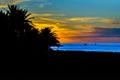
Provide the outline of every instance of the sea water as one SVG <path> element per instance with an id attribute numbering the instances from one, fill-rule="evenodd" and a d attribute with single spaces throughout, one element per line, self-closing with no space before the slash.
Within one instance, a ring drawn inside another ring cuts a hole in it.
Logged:
<path id="1" fill-rule="evenodd" d="M 59 50 L 68 51 L 90 51 L 103 52 L 120 52 L 120 43 L 63 43 L 65 44 L 61 44 L 63 45 L 59 47 L 53 47 L 55 46 L 51 47 L 51 48 L 55 50 Z"/>

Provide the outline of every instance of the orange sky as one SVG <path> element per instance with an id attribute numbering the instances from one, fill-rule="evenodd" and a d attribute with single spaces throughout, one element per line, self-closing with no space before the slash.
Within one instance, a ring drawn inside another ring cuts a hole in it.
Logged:
<path id="1" fill-rule="evenodd" d="M 53 31 L 55 30 L 59 38 L 61 43 L 68 43 L 73 42 L 71 43 L 82 42 L 120 42 L 120 4 L 120 0 L 0 0 L 0 8 L 6 8 L 8 4 L 16 4 L 23 8 L 28 10 L 29 13 L 32 13 L 31 17 L 34 17 L 34 19 L 32 19 L 33 23 L 37 26 L 34 26 L 39 29 L 40 29 L 43 27 L 53 27 Z"/>

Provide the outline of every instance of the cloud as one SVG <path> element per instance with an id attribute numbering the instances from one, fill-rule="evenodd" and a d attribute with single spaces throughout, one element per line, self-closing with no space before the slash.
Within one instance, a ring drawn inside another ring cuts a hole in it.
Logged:
<path id="1" fill-rule="evenodd" d="M 66 15 L 64 14 L 58 14 L 46 13 L 41 14 L 39 13 L 40 14 L 34 13 L 31 15 L 34 17 L 61 17 Z"/>
<path id="2" fill-rule="evenodd" d="M 29 1 L 31 0 L 0 0 L 0 8 L 5 7 L 7 7 L 8 4 L 15 4 L 23 2 Z"/>
<path id="3" fill-rule="evenodd" d="M 68 38 L 71 39 L 70 43 L 73 42 L 79 43 L 77 42 L 89 43 L 93 42 L 94 43 L 99 42 L 97 43 L 104 42 L 109 43 L 107 42 L 112 43 L 119 42 L 120 41 L 120 37 L 103 37 L 91 36 L 92 37 L 88 36 L 72 36 Z"/>
<path id="4" fill-rule="evenodd" d="M 59 17 L 62 17 L 66 15 L 62 14 L 56 14 L 48 13 L 40 14 L 34 13 L 30 16 L 33 17 L 34 17 L 33 22 L 36 23 L 52 23 L 56 24 L 57 23 L 63 23 L 64 24 L 66 22 Z"/>
<path id="5" fill-rule="evenodd" d="M 69 21 L 75 21 L 86 22 L 90 22 L 97 19 L 98 18 L 91 18 L 87 17 L 89 18 L 85 17 L 81 18 L 80 17 L 76 17 L 74 18 L 70 18 Z"/>
<path id="6" fill-rule="evenodd" d="M 116 41 L 120 40 L 120 28 L 108 27 L 108 22 L 107 25 L 102 23 L 107 23 L 102 21 L 105 20 L 109 20 L 108 18 L 92 17 L 94 18 L 90 17 L 74 18 L 75 17 L 71 18 L 66 18 L 67 16 L 63 14 L 55 14 L 49 13 L 45 13 L 43 14 L 33 14 L 32 16 L 36 17 L 35 18 L 33 21 L 38 29 L 41 29 L 43 27 L 55 27 L 52 29 L 58 31 L 56 32 L 58 36 L 59 38 L 60 36 L 60 42 L 94 42 L 94 38 L 95 39 L 99 42 L 103 42 L 105 41 L 112 42 L 112 40 L 118 42 Z M 93 22 L 93 24 L 92 24 L 88 22 Z M 95 21 L 98 24 L 94 24 Z M 100 24 L 103 24 L 101 27 Z M 83 21 L 83 25 L 82 23 Z M 76 23 L 77 22 L 79 23 Z M 84 23 L 85 22 L 87 23 Z"/>
<path id="7" fill-rule="evenodd" d="M 113 24 L 120 24 L 120 20 L 118 19 L 112 19 L 99 17 L 72 17 L 74 18 L 69 18 L 68 21 L 77 22 L 93 22 L 100 23 Z"/>
<path id="8" fill-rule="evenodd" d="M 64 23 L 64 21 L 56 19 L 50 18 L 39 17 L 39 18 L 34 19 L 34 21 L 32 22 L 39 23 Z"/>
<path id="9" fill-rule="evenodd" d="M 84 35 L 77 35 L 71 37 L 77 37 L 86 38 L 84 37 L 90 38 L 97 37 L 95 38 L 100 37 L 119 37 L 120 39 L 120 28 L 104 28 L 96 27 L 91 28 L 95 30 L 89 31 L 91 32 L 88 31 L 84 32 L 86 31 L 82 32 Z M 89 29 L 90 29 L 90 28 L 89 27 Z M 81 30 L 80 29 L 80 31 L 81 31 Z"/>
<path id="10" fill-rule="evenodd" d="M 46 6 L 52 5 L 52 2 L 49 2 L 49 0 L 34 0 L 34 2 L 38 2 L 39 3 L 38 6 L 40 8 L 44 8 Z"/>
<path id="11" fill-rule="evenodd" d="M 120 24 L 120 21 L 112 19 L 103 19 L 102 22 L 110 24 Z"/>
<path id="12" fill-rule="evenodd" d="M 120 37 L 120 28 L 102 28 L 98 27 L 93 29 L 95 29 L 95 32 L 93 33 L 97 34 L 98 37 Z"/>
<path id="13" fill-rule="evenodd" d="M 78 35 L 74 34 L 76 35 L 71 35 L 66 37 L 69 42 L 85 42 L 83 43 L 90 42 L 119 42 L 120 40 L 120 28 L 107 28 L 93 27 L 94 30 L 90 32 L 82 32 L 82 33 Z M 80 30 L 76 32 L 80 33 L 82 31 Z"/>
<path id="14" fill-rule="evenodd" d="M 40 8 L 44 8 L 46 6 L 52 5 L 52 3 L 51 2 L 47 2 L 45 3 L 41 3 L 37 6 Z"/>

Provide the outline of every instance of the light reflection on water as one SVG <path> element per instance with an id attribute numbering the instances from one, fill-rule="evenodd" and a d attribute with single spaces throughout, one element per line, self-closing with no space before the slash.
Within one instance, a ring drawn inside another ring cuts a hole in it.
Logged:
<path id="1" fill-rule="evenodd" d="M 56 47 L 51 47 L 52 49 L 57 50 L 62 50 L 69 51 L 67 50 L 72 51 L 97 51 L 110 52 L 120 52 L 120 43 L 95 43 L 97 44 L 93 43 L 86 43 L 88 44 L 80 43 L 68 43 L 70 44 L 66 43 L 68 44 L 62 44 L 63 46 L 58 47 L 60 48 Z"/>

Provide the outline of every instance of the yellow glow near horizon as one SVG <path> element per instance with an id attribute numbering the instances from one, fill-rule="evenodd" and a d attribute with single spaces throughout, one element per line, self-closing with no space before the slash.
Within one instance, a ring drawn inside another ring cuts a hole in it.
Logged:
<path id="1" fill-rule="evenodd" d="M 82 42 L 86 41 L 85 42 L 90 40 L 86 40 L 86 38 L 84 39 L 85 38 L 81 39 L 78 38 L 78 39 L 73 38 L 73 36 L 80 36 L 78 35 L 84 36 L 95 35 L 93 34 L 86 34 L 95 30 L 91 27 L 93 26 L 87 25 L 77 25 L 75 28 L 75 30 L 68 28 L 64 27 L 60 27 L 64 25 L 63 24 L 59 25 L 61 24 L 49 24 L 37 23 L 33 23 L 37 26 L 34 26 L 39 30 L 40 30 L 45 27 L 51 27 L 53 32 L 54 31 L 55 31 L 61 43 L 65 43 L 76 42 Z"/>
<path id="2" fill-rule="evenodd" d="M 41 30 L 42 28 L 44 28 L 44 27 L 51 27 L 52 28 L 52 31 L 55 31 L 55 33 L 57 34 L 57 36 L 59 39 L 61 43 L 67 43 L 67 42 L 71 42 L 71 39 L 65 36 L 67 36 L 70 35 L 72 33 L 73 34 L 73 33 L 77 33 L 75 31 L 69 31 L 69 30 L 63 28 L 60 28 L 57 26 L 57 24 L 43 24 L 41 23 L 40 25 L 39 23 L 34 23 L 36 28 L 39 30 Z M 69 34 L 70 33 L 70 34 Z"/>
<path id="3" fill-rule="evenodd" d="M 98 42 L 120 42 L 120 19 L 119 17 L 120 13 L 119 9 L 120 5 L 120 0 L 103 0 L 105 1 L 96 0 L 88 1 L 88 2 L 84 0 L 48 0 L 0 0 L 0 9 L 5 8 L 7 8 L 7 5 L 10 4 L 15 4 L 19 6 L 23 7 L 23 9 L 26 9 L 32 13 L 29 17 L 28 19 L 33 19 L 30 21 L 32 21 L 37 29 L 40 30 L 44 27 L 52 27 L 52 31 L 57 31 L 55 32 L 60 39 L 59 39 L 61 43 L 69 43 L 74 42 L 72 43 L 79 42 L 94 42 L 95 40 Z M 62 3 L 62 7 L 61 5 Z"/>
<path id="4" fill-rule="evenodd" d="M 81 18 L 80 17 L 66 18 L 64 20 L 62 19 L 53 18 L 52 16 L 56 15 L 54 14 L 41 14 L 43 15 L 38 14 L 34 14 L 35 18 L 33 21 L 33 24 L 34 22 L 36 28 L 39 30 L 40 30 L 45 27 L 51 27 L 53 32 L 54 30 L 55 32 L 56 33 L 58 38 L 61 43 L 71 43 L 86 42 L 84 43 L 89 42 L 96 42 L 94 41 L 103 42 L 110 42 L 119 40 L 120 38 L 114 37 L 114 39 L 113 39 L 109 37 L 105 37 L 107 38 L 100 36 L 104 34 L 105 36 L 109 36 L 106 32 L 108 31 L 109 33 L 109 29 L 110 31 L 114 31 L 115 29 L 114 25 L 113 28 L 112 26 L 110 27 L 114 30 L 110 30 L 111 29 L 107 27 L 109 26 L 102 26 L 94 24 L 90 24 L 91 22 L 94 23 L 104 24 L 108 25 L 109 23 L 109 25 L 114 24 L 119 24 L 119 22 L 117 20 L 104 18 L 98 17 L 92 17 L 94 18 L 88 17 L 89 18 L 85 17 Z M 60 13 L 59 16 L 61 16 Z"/>

